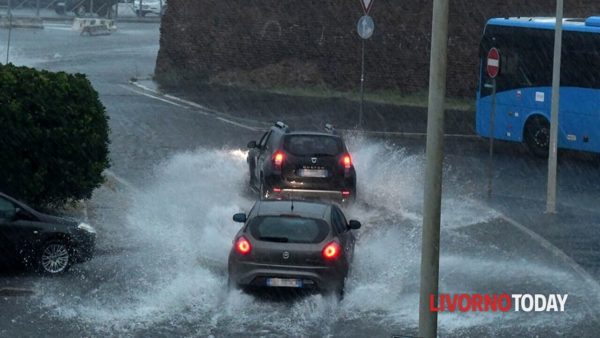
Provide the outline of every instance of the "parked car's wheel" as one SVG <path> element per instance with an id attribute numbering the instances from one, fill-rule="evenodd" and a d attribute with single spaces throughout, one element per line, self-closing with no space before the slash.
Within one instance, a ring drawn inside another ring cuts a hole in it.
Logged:
<path id="1" fill-rule="evenodd" d="M 541 117 L 533 117 L 526 123 L 524 136 L 525 142 L 532 154 L 538 157 L 543 158 L 548 157 L 550 138 L 550 124 L 545 118 Z"/>
<path id="2" fill-rule="evenodd" d="M 52 240 L 45 243 L 42 247 L 40 251 L 38 264 L 41 271 L 48 274 L 59 274 L 65 272 L 69 269 L 72 259 L 71 252 L 67 243 L 62 240 Z"/>

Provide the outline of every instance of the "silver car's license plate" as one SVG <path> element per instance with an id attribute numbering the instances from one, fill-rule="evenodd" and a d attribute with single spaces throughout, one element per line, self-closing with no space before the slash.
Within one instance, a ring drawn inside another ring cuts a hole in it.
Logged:
<path id="1" fill-rule="evenodd" d="M 328 172 L 324 169 L 299 169 L 299 176 L 303 177 L 316 178 L 323 178 L 327 177 Z"/>
<path id="2" fill-rule="evenodd" d="M 273 278 L 267 278 L 266 283 L 267 281 L 267 286 L 272 287 L 284 287 L 297 288 L 301 288 L 302 286 L 302 280 L 298 279 L 293 279 Z"/>

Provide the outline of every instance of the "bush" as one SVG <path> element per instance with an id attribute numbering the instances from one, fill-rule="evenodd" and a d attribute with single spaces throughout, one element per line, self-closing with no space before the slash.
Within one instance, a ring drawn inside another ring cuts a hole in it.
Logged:
<path id="1" fill-rule="evenodd" d="M 15 197 L 37 206 L 58 206 L 67 202 L 91 197 L 92 191 L 103 183 L 102 172 L 109 167 L 108 151 L 109 139 L 108 117 L 96 91 L 83 73 L 73 75 L 62 72 L 57 73 L 10 65 L 0 65 L 0 190 Z"/>

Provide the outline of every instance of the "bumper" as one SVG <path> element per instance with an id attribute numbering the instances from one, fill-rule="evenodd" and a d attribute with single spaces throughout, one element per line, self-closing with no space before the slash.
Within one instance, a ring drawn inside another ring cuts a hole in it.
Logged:
<path id="1" fill-rule="evenodd" d="M 343 269 L 336 266 L 313 267 L 297 266 L 288 266 L 270 265 L 247 262 L 229 262 L 229 274 L 230 280 L 240 287 L 268 287 L 267 282 L 267 278 L 273 278 L 296 279 L 302 280 L 302 289 L 307 290 L 312 290 L 324 292 L 334 292 L 342 286 L 347 273 L 347 269 Z"/>
<path id="2" fill-rule="evenodd" d="M 298 189 L 282 189 L 278 191 L 271 191 L 267 197 L 271 199 L 289 199 L 290 197 L 297 198 L 309 199 L 324 200 L 333 200 L 337 201 L 346 202 L 350 200 L 354 195 L 349 191 L 347 191 L 351 194 L 345 194 L 341 191 L 329 190 L 320 190 Z"/>
<path id="3" fill-rule="evenodd" d="M 78 242 L 73 244 L 72 248 L 74 261 L 77 263 L 85 262 L 90 260 L 94 257 L 96 241 L 96 235 L 90 235 L 83 238 L 81 238 Z"/>

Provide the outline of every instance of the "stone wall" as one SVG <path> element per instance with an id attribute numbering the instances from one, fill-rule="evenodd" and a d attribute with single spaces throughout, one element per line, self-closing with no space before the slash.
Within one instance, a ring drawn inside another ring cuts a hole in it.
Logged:
<path id="1" fill-rule="evenodd" d="M 223 72 L 248 71 L 291 59 L 316 65 L 324 82 L 333 87 L 341 89 L 356 89 L 360 75 L 360 39 L 356 33 L 356 22 L 363 12 L 358 0 L 170 0 L 161 28 L 160 47 L 156 69 L 156 77 L 163 85 L 174 85 L 208 80 Z M 403 91 L 417 91 L 427 89 L 432 6 L 432 0 L 376 0 L 371 14 L 376 24 L 375 34 L 366 44 L 367 87 L 371 89 L 396 88 Z M 478 68 L 478 44 L 486 20 L 492 17 L 513 16 L 552 16 L 555 10 L 555 0 L 453 0 L 451 4 L 449 50 L 449 95 L 472 96 L 476 87 Z M 571 0 L 565 6 L 565 16 L 584 17 L 600 13 L 600 2 L 596 0 Z"/>

